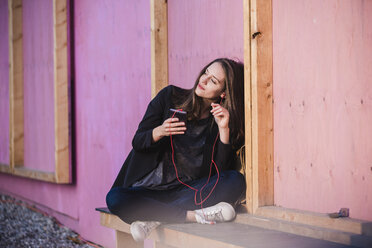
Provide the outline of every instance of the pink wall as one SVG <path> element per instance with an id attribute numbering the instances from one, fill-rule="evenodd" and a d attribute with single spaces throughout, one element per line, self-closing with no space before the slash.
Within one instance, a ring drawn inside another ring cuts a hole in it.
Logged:
<path id="1" fill-rule="evenodd" d="M 339 1 L 273 0 L 274 100 L 274 138 L 275 204 L 286 207 L 321 212 L 333 212 L 342 207 L 350 208 L 351 217 L 368 220 L 372 220 L 372 131 L 371 127 L 372 119 L 372 14 L 372 2 L 357 0 Z"/>
<path id="2" fill-rule="evenodd" d="M 99 222 L 99 215 L 93 208 L 105 206 L 105 197 L 131 147 L 131 139 L 150 99 L 150 17 L 149 0 L 123 1 L 80 0 L 74 2 L 75 66 L 75 87 L 76 151 L 76 183 L 71 185 L 59 185 L 11 176 L 0 173 L 0 190 L 26 199 L 35 203 L 51 213 L 64 223 L 76 230 L 85 238 L 96 242 L 106 247 L 114 247 L 115 236 L 113 231 L 101 226 Z M 1 59 L 8 49 L 1 38 Z M 49 55 L 45 54 L 43 58 L 47 60 Z M 1 18 L 1 26 L 3 30 L 3 18 Z M 35 25 L 38 19 L 34 19 Z M 42 77 L 39 73 L 36 77 Z M 49 96 L 46 92 L 42 94 Z"/>
<path id="3" fill-rule="evenodd" d="M 182 87 L 189 88 L 193 86 L 197 76 L 201 69 L 208 63 L 218 57 L 226 57 L 243 61 L 244 56 L 243 43 L 243 1 L 239 0 L 231 0 L 227 1 L 221 0 L 207 0 L 203 1 L 197 0 L 173 0 L 168 2 L 168 31 L 169 61 L 169 82 Z"/>
<path id="4" fill-rule="evenodd" d="M 368 124 L 372 121 L 371 106 L 371 88 L 366 81 L 372 76 L 370 70 L 372 63 L 371 36 L 371 3 L 356 1 L 279 1 L 274 1 L 274 56 L 275 182 L 275 203 L 282 206 L 322 212 L 335 211 L 342 207 L 350 207 L 352 216 L 357 218 L 372 219 L 366 209 L 371 209 L 371 162 L 372 134 Z M 79 232 L 83 237 L 107 247 L 114 247 L 114 231 L 100 226 L 99 215 L 93 208 L 105 205 L 105 197 L 131 147 L 131 139 L 150 99 L 150 8 L 148 0 L 124 1 L 80 0 L 74 2 L 74 57 L 74 103 L 76 135 L 73 149 L 76 153 L 75 183 L 70 185 L 59 185 L 0 174 L 0 190 L 28 199 L 49 211 L 65 224 Z M 170 82 L 186 87 L 191 87 L 197 73 L 206 62 L 221 56 L 243 58 L 243 18 L 241 1 L 214 1 L 185 1 L 169 1 L 169 48 Z M 24 46 L 28 63 L 34 59 L 36 69 L 27 71 L 28 89 L 27 111 L 32 111 L 33 94 L 41 94 L 36 107 L 50 113 L 47 104 L 50 100 L 50 86 L 46 78 L 50 77 L 48 48 L 36 57 L 33 50 L 29 50 L 28 43 Z M 0 73 L 6 77 L 7 71 L 2 65 L 7 63 L 7 37 L 0 35 Z M 43 32 L 37 37 L 26 31 L 25 38 L 33 42 L 40 41 L 46 47 L 50 46 L 50 38 Z M 30 8 L 24 13 L 34 28 L 41 19 L 31 15 L 31 9 L 34 5 L 30 4 Z M 1 78 L 1 96 L 7 97 L 8 80 Z M 0 31 L 6 34 L 7 20 L 0 15 Z M 45 9 L 39 9 L 41 18 L 49 19 Z M 43 86 L 43 92 L 33 91 L 36 83 Z M 1 117 L 0 126 L 6 128 L 8 120 Z M 1 132 L 1 149 L 7 134 Z M 6 4 L 2 1 L 0 7 L 2 14 Z M 46 23 L 42 30 L 50 28 Z M 30 126 L 35 120 L 30 117 Z M 1 99 L 1 104 L 9 104 Z"/>
<path id="5" fill-rule="evenodd" d="M 9 52 L 8 19 L 8 0 L 0 0 L 0 64 L 0 164 L 9 164 L 9 55 L 8 50 Z"/>
<path id="6" fill-rule="evenodd" d="M 76 93 L 77 173 L 77 183 L 81 190 L 77 199 L 79 206 L 85 206 L 79 208 L 81 234 L 96 239 L 101 245 L 113 247 L 114 231 L 99 226 L 99 215 L 92 210 L 98 206 L 105 206 L 105 195 L 109 190 L 124 160 L 131 148 L 131 141 L 138 124 L 143 115 L 151 96 L 150 33 L 149 1 L 145 0 L 137 1 L 97 1 L 86 0 L 75 2 L 75 44 L 76 82 L 75 87 Z"/>
<path id="7" fill-rule="evenodd" d="M 107 247 L 114 247 L 114 231 L 100 226 L 99 215 L 93 208 L 105 205 L 105 197 L 131 147 L 131 139 L 150 99 L 150 16 L 149 1 L 120 1 L 80 0 L 74 2 L 74 47 L 75 54 L 72 58 L 74 62 L 75 121 L 76 183 L 71 185 L 59 185 L 0 174 L 0 189 L 34 203 L 53 214 L 64 223 L 76 230 L 85 238 L 96 242 Z M 204 64 L 217 57 L 223 56 L 243 58 L 243 22 L 240 1 L 235 1 L 228 6 L 222 1 L 208 1 L 200 7 L 198 1 L 191 2 L 187 13 L 193 15 L 195 31 L 196 36 L 182 36 L 175 24 L 188 27 L 188 18 L 180 19 L 184 5 L 183 1 L 169 2 L 170 76 L 171 80 L 185 87 L 191 87 L 198 72 Z M 51 56 L 50 17 L 50 5 L 43 4 L 44 8 L 35 8 L 38 4 L 26 3 L 24 7 L 25 24 L 25 82 L 26 86 L 25 107 L 27 119 L 27 140 L 35 139 L 43 143 L 30 151 L 39 152 L 54 136 L 45 125 L 46 136 L 41 137 L 39 128 L 43 123 L 36 125 L 38 120 L 49 121 L 53 112 L 49 109 L 52 98 L 50 78 L 53 74 L 50 60 Z M 33 157 L 29 154 L 30 167 L 47 169 L 50 164 L 48 156 L 38 154 Z M 8 49 L 6 40 L 1 43 L 2 54 L 6 54 Z M 190 8 L 198 9 L 197 13 L 192 13 Z M 185 43 L 190 45 L 183 49 Z M 47 48 L 42 51 L 41 46 Z"/>
<path id="8" fill-rule="evenodd" d="M 23 1 L 23 55 L 24 77 L 24 167 L 53 172 L 55 170 L 54 143 L 54 72 L 53 49 L 53 5 L 52 1 L 46 0 L 36 0 L 32 1 Z"/>

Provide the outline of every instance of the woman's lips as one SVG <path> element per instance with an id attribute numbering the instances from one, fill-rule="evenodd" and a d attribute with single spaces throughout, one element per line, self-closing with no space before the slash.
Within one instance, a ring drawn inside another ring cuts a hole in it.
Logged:
<path id="1" fill-rule="evenodd" d="M 198 83 L 198 87 L 203 90 L 205 89 L 199 84 Z"/>

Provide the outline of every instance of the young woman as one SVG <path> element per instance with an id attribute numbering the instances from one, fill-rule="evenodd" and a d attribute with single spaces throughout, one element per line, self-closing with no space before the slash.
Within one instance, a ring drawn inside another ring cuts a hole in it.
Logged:
<path id="1" fill-rule="evenodd" d="M 118 216 L 126 223 L 131 223 L 131 232 L 134 239 L 138 241 L 144 240 L 154 228 L 163 223 L 195 222 L 204 224 L 218 222 L 231 221 L 235 216 L 234 206 L 241 201 L 245 191 L 245 178 L 234 169 L 234 152 L 244 144 L 244 111 L 243 64 L 226 58 L 220 58 L 211 62 L 202 69 L 192 89 L 187 90 L 174 86 L 168 86 L 161 90 L 155 98 L 151 101 L 134 137 L 132 142 L 133 148 L 124 163 L 113 185 L 106 198 L 107 206 L 112 213 Z M 182 110 L 187 112 L 187 121 L 180 121 L 170 109 Z"/>

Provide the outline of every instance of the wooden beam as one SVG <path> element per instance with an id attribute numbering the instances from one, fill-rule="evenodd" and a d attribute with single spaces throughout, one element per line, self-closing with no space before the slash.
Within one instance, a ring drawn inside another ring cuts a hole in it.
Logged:
<path id="1" fill-rule="evenodd" d="M 117 216 L 113 214 L 109 213 L 100 212 L 100 224 L 103 226 L 117 230 L 121 232 L 128 233 L 130 233 L 130 224 L 128 224 L 124 222 Z"/>
<path id="2" fill-rule="evenodd" d="M 24 167 L 16 167 L 11 169 L 10 166 L 0 164 L 0 172 L 14 175 L 33 179 L 43 181 L 55 183 L 56 182 L 55 173 L 53 172 L 46 172 L 33 169 L 29 169 Z"/>
<path id="3" fill-rule="evenodd" d="M 168 41 L 167 6 L 167 0 L 150 0 L 150 7 L 151 29 L 151 94 L 153 98 L 162 88 L 168 85 Z"/>
<path id="4" fill-rule="evenodd" d="M 252 196 L 253 213 L 259 206 L 274 205 L 274 189 L 273 166 L 273 96 L 272 44 L 272 4 L 271 0 L 251 0 L 250 8 L 251 20 L 250 26 L 251 30 L 251 80 L 252 116 Z"/>
<path id="5" fill-rule="evenodd" d="M 68 23 L 67 18 L 67 0 L 53 0 L 54 40 L 54 94 L 55 136 L 55 170 L 57 183 L 69 183 L 71 180 L 70 170 L 69 145 L 69 113 L 68 78 L 68 58 L 67 35 L 67 27 Z"/>
<path id="6" fill-rule="evenodd" d="M 15 168 L 12 174 L 15 175 L 23 177 L 35 179 L 37 180 L 50 182 L 55 183 L 56 181 L 55 173 L 53 172 L 46 172 L 33 169 L 29 169 L 24 167 L 18 167 L 20 168 Z"/>
<path id="7" fill-rule="evenodd" d="M 24 119 L 23 96 L 23 51 L 22 6 L 22 0 L 9 0 L 8 2 L 9 22 L 9 85 L 10 117 L 9 115 L 10 139 L 10 168 L 12 169 L 23 164 L 24 158 Z"/>
<path id="8" fill-rule="evenodd" d="M 244 30 L 244 92 L 245 98 L 244 100 L 245 110 L 245 170 L 246 186 L 247 184 L 246 193 L 246 208 L 249 213 L 253 213 L 253 193 L 252 154 L 252 119 L 251 112 L 252 114 L 251 103 L 251 42 L 250 19 L 251 21 L 250 12 L 250 0 L 243 0 L 243 14 L 244 24 L 243 23 Z"/>
<path id="9" fill-rule="evenodd" d="M 323 213 L 319 213 L 302 210 L 291 209 L 273 206 L 266 206 L 258 208 L 255 214 L 258 216 L 261 216 L 269 218 L 282 220 L 319 227 L 340 231 L 361 235 L 367 235 L 372 236 L 372 225 L 368 224 L 371 222 L 349 218 L 330 218 L 327 214 Z"/>
<path id="10" fill-rule="evenodd" d="M 0 172 L 4 173 L 8 173 L 12 174 L 13 168 L 10 167 L 10 165 L 2 164 L 0 164 Z"/>
<path id="11" fill-rule="evenodd" d="M 144 247 L 144 246 L 143 242 L 137 242 L 133 239 L 131 234 L 129 233 L 122 232 L 117 230 L 115 230 L 116 240 L 116 248 L 125 248 L 129 247 L 134 248 L 140 248 Z"/>

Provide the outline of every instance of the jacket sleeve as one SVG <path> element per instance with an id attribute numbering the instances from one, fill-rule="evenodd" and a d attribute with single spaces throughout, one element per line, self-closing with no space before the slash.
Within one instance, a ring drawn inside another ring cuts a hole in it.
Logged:
<path id="1" fill-rule="evenodd" d="M 153 144 L 152 137 L 152 133 L 153 129 L 159 126 L 163 123 L 163 116 L 165 108 L 168 106 L 167 101 L 169 101 L 171 93 L 171 87 L 169 86 L 160 91 L 156 97 L 150 102 L 148 106 L 144 116 L 140 123 L 132 141 L 132 145 L 134 150 L 139 151 L 150 151 L 154 149 L 159 146 L 162 140 L 161 140 Z"/>
<path id="2" fill-rule="evenodd" d="M 215 149 L 214 154 L 214 161 L 216 164 L 220 172 L 221 171 L 222 171 L 230 169 L 231 165 L 233 152 L 231 144 L 225 144 L 220 141 L 220 139 L 218 139 Z"/>

